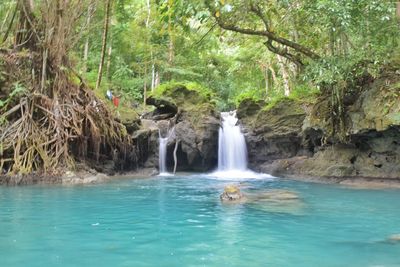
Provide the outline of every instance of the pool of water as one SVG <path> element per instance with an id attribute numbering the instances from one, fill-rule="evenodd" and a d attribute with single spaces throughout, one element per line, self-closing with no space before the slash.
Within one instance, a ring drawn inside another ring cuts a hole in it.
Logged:
<path id="1" fill-rule="evenodd" d="M 278 179 L 255 179 L 242 182 L 243 191 L 255 195 L 267 189 L 286 189 L 298 194 L 300 199 L 288 202 L 251 202 L 234 205 L 221 204 L 219 198 L 224 186 L 232 182 L 201 175 L 172 177 L 156 177 L 147 179 L 119 180 L 104 184 L 81 186 L 46 186 L 0 187 L 0 266 L 136 266 L 247 266 L 317 267 L 344 266 L 400 266 L 400 243 L 387 242 L 386 237 L 400 233 L 400 190 L 360 190 L 331 185 L 312 184 Z"/>

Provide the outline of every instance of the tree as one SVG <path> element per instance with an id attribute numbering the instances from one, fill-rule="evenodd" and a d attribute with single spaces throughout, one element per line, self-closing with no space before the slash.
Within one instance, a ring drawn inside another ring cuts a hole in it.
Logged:
<path id="1" fill-rule="evenodd" d="M 111 0 L 107 0 L 105 3 L 105 13 L 103 30 L 102 45 L 101 53 L 101 57 L 99 65 L 98 74 L 96 85 L 97 90 L 100 86 L 102 78 L 103 68 L 104 63 L 106 54 L 107 44 L 108 33 L 110 17 L 111 7 Z"/>
<path id="2" fill-rule="evenodd" d="M 14 174 L 25 174 L 35 172 L 57 175 L 74 166 L 76 160 L 111 158 L 111 151 L 118 151 L 114 155 L 123 162 L 126 157 L 126 149 L 130 149 L 134 152 L 123 125 L 116 122 L 110 110 L 96 96 L 74 69 L 69 56 L 80 36 L 79 28 L 82 24 L 85 5 L 84 1 L 41 1 L 35 6 L 29 0 L 18 0 L 18 23 L 13 25 L 15 41 L 11 49 L 1 50 L 0 56 L 4 69 L 8 74 L 0 93 L 6 93 L 9 97 L 0 104 L 1 125 L 0 132 L 0 168 Z"/>
<path id="3" fill-rule="evenodd" d="M 268 8 L 262 1 L 244 1 L 234 5 L 229 5 L 221 4 L 217 6 L 213 5 L 213 1 L 207 0 L 206 3 L 210 11 L 213 15 L 216 21 L 220 27 L 226 30 L 237 32 L 242 34 L 259 36 L 266 38 L 265 44 L 268 49 L 272 52 L 286 58 L 300 67 L 304 64 L 301 55 L 314 60 L 321 57 L 309 48 L 298 43 L 278 35 L 273 30 L 273 22 L 269 15 L 262 10 Z M 239 25 L 238 21 L 248 21 L 253 21 L 253 27 L 248 27 Z M 262 22 L 264 29 L 258 27 L 258 22 Z M 253 20 L 254 15 L 258 21 Z"/>

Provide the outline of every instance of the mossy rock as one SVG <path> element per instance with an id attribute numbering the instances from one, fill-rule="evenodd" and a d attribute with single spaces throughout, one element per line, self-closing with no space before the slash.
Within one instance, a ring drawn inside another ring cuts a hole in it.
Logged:
<path id="1" fill-rule="evenodd" d="M 140 118 L 137 112 L 133 109 L 125 107 L 120 107 L 116 113 L 117 116 L 117 120 L 121 122 L 126 128 L 127 129 L 127 133 L 132 134 L 132 133 L 140 128 Z"/>
<path id="2" fill-rule="evenodd" d="M 254 116 L 262 109 L 265 104 L 266 103 L 262 100 L 256 100 L 252 98 L 244 98 L 239 104 L 237 110 L 237 117 L 240 119 L 248 120 L 250 118 Z"/>
<path id="3" fill-rule="evenodd" d="M 163 84 L 157 87 L 149 96 L 155 98 L 160 98 L 175 104 L 177 106 L 181 107 L 185 107 L 207 103 L 212 103 L 215 107 L 215 102 L 211 100 L 214 96 L 211 90 L 200 85 L 196 83 L 170 82 L 169 83 Z"/>
<path id="4" fill-rule="evenodd" d="M 224 192 L 231 194 L 235 193 L 239 193 L 240 191 L 239 187 L 235 185 L 227 185 L 226 187 L 225 185 Z"/>
<path id="5" fill-rule="evenodd" d="M 351 134 L 355 134 L 371 130 L 383 131 L 393 126 L 400 126 L 400 80 L 398 75 L 387 75 L 389 76 L 382 77 L 378 79 L 366 90 L 362 94 L 355 104 L 349 110 L 349 115 L 351 123 L 349 131 Z"/>
<path id="6" fill-rule="evenodd" d="M 253 126 L 256 132 L 263 132 L 270 136 L 296 135 L 301 132 L 301 130 L 306 113 L 304 109 L 303 102 L 288 98 L 284 98 L 277 102 L 276 102 L 274 106 L 267 106 L 262 109 L 255 117 L 253 122 Z"/>
<path id="7" fill-rule="evenodd" d="M 159 86 L 150 95 L 148 103 L 164 103 L 163 106 L 177 107 L 179 112 L 181 113 L 182 119 L 190 121 L 196 129 L 201 128 L 206 116 L 219 117 L 216 108 L 215 97 L 211 90 L 196 83 L 170 82 Z M 156 107 L 159 109 L 164 107 Z"/>

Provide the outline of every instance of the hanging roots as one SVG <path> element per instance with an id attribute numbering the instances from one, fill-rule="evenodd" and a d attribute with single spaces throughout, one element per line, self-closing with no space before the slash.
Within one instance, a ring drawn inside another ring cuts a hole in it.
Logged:
<path id="1" fill-rule="evenodd" d="M 96 97 L 91 89 L 82 82 L 75 84 L 67 78 L 72 75 L 71 71 L 57 70 L 50 94 L 42 93 L 35 82 L 35 76 L 29 71 L 35 68 L 35 55 L 10 51 L 0 55 L 4 63 L 3 67 L 8 76 L 0 90 L 0 96 L 9 95 L 5 105 L 0 111 L 0 170 L 15 174 L 26 174 L 38 171 L 48 174 L 56 175 L 64 169 L 74 167 L 76 159 L 88 159 L 96 162 L 101 159 L 115 159 L 115 150 L 119 161 L 134 160 L 134 155 L 126 155 L 126 151 L 134 151 L 124 126 L 114 120 L 112 114 L 105 104 Z"/>
<path id="2" fill-rule="evenodd" d="M 68 59 L 69 52 L 80 38 L 80 28 L 84 20 L 85 1 L 65 1 L 61 0 L 43 1 L 33 5 L 31 1 L 18 0 L 16 6 L 17 19 L 10 22 L 10 29 L 14 29 L 12 50 L 0 49 L 0 171 L 15 174 L 30 174 L 34 172 L 55 176 L 66 168 L 73 168 L 77 160 L 96 163 L 100 160 L 112 160 L 124 168 L 129 161 L 130 166 L 135 166 L 136 158 L 135 151 L 123 125 L 115 121 L 112 114 L 105 104 L 97 98 L 93 92 L 73 70 Z"/>

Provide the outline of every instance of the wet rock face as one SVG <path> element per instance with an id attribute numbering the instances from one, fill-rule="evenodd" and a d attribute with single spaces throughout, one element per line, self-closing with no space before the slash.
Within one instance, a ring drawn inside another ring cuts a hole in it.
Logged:
<path id="1" fill-rule="evenodd" d="M 289 158 L 295 156 L 301 152 L 302 144 L 301 128 L 306 114 L 301 104 L 293 100 L 285 99 L 276 104 L 272 109 L 262 109 L 261 103 L 247 103 L 251 100 L 246 100 L 246 105 L 240 105 L 237 113 L 243 127 L 245 134 L 248 151 L 249 166 L 257 170 L 259 165 L 265 162 L 283 158 Z M 261 109 L 257 112 L 254 110 L 257 106 Z"/>
<path id="2" fill-rule="evenodd" d="M 167 167 L 168 171 L 172 171 L 174 166 L 174 152 L 176 143 L 177 171 L 209 171 L 217 166 L 218 144 L 219 115 L 214 104 L 212 102 L 210 96 L 204 95 L 193 89 L 188 89 L 184 84 L 175 84 L 165 89 L 161 95 L 154 95 L 149 98 L 147 103 L 155 106 L 157 108 L 152 112 L 145 115 L 147 124 L 153 120 L 153 130 L 143 127 L 135 137 L 136 143 L 140 147 L 143 152 L 139 158 L 146 167 L 158 167 L 158 128 L 161 132 L 162 136 L 166 136 L 167 131 L 173 129 L 173 133 L 167 145 Z"/>
<path id="3" fill-rule="evenodd" d="M 155 168 L 158 164 L 158 141 L 159 131 L 155 122 L 150 120 L 142 120 L 141 129 L 137 131 L 133 134 L 132 139 L 137 151 L 138 157 L 138 161 L 139 167 L 146 168 Z"/>
<path id="4" fill-rule="evenodd" d="M 218 140 L 219 120 L 212 116 L 204 116 L 196 127 L 188 121 L 184 120 L 178 123 L 175 128 L 176 135 L 176 139 L 179 143 L 182 154 L 178 158 L 178 163 L 182 158 L 181 162 L 188 162 L 186 167 L 188 170 L 203 171 L 207 171 L 212 169 L 216 166 L 218 159 L 217 157 L 218 153 Z M 181 168 L 185 168 L 185 166 L 181 166 Z"/>
<path id="5" fill-rule="evenodd" d="M 285 100 L 268 109 L 262 107 L 257 113 L 253 109 L 257 103 L 243 105 L 244 109 L 238 112 L 239 118 L 246 132 L 250 167 L 257 170 L 281 176 L 290 175 L 315 177 L 344 178 L 357 177 L 361 178 L 392 179 L 400 179 L 400 95 L 399 76 L 387 75 L 367 84 L 351 99 L 345 99 L 346 119 L 346 143 L 342 142 L 336 137 L 332 137 L 330 103 L 330 97 L 320 96 L 314 105 L 306 106 L 293 100 Z"/>

